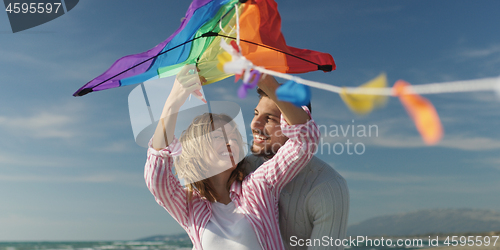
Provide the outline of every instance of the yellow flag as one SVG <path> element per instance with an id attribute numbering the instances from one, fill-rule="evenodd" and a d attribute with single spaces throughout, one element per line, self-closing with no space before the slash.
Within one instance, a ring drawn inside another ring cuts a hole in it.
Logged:
<path id="1" fill-rule="evenodd" d="M 348 94 L 345 87 L 340 94 L 341 98 L 350 110 L 357 114 L 362 115 L 370 113 L 374 109 L 383 106 L 386 102 L 388 97 L 379 95 L 357 94 Z M 387 81 L 386 74 L 382 73 L 377 77 L 357 88 L 385 88 L 387 85 Z"/>

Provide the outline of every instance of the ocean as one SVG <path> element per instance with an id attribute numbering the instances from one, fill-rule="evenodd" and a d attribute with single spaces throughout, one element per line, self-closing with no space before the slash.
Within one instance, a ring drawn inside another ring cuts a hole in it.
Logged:
<path id="1" fill-rule="evenodd" d="M 191 242 L 178 243 L 180 242 L 173 243 L 164 241 L 153 241 L 149 242 L 139 241 L 98 241 L 92 242 L 87 242 L 0 242 L 0 250 L 126 250 L 158 250 L 191 250 L 192 248 Z"/>
<path id="2" fill-rule="evenodd" d="M 27 242 L 0 242 L 0 250 L 126 250 L 192 250 L 192 245 L 189 239 L 175 239 L 164 241 L 92 241 L 78 242 L 74 241 L 70 242 L 53 242 L 49 241 L 43 242 L 37 242 L 33 241 Z M 390 237 L 374 238 L 358 236 L 356 237 L 348 237 L 349 241 L 345 243 L 345 250 L 410 250 L 446 246 L 451 244 L 460 245 L 464 245 L 468 242 L 458 240 L 453 242 L 445 240 L 448 238 L 439 236 L 416 238 L 398 238 Z M 304 246 L 311 246 L 311 244 L 316 244 L 313 246 L 330 246 L 335 243 L 324 240 L 325 241 L 307 242 L 304 241 L 295 243 Z M 486 237 L 488 245 L 495 246 L 500 244 L 499 236 L 485 236 L 484 244 L 486 247 Z M 474 244 L 479 242 L 472 242 Z"/>
<path id="3" fill-rule="evenodd" d="M 326 236 L 322 240 L 310 241 L 293 241 L 293 243 L 302 246 L 331 246 L 334 244 L 344 244 L 346 250 L 408 250 L 448 246 L 500 246 L 500 236 L 489 233 L 488 235 L 474 236 L 469 235 L 451 236 L 444 235 L 399 237 L 378 237 L 356 236 L 348 236 L 344 241 L 329 239 Z M 191 240 L 183 235 L 177 235 L 169 238 L 160 237 L 162 240 L 152 237 L 146 240 L 124 241 L 89 241 L 79 242 L 75 241 L 61 242 L 50 241 L 40 242 L 33 241 L 21 242 L 0 242 L 0 250 L 120 250 L 124 249 L 133 250 L 192 250 Z"/>
<path id="4" fill-rule="evenodd" d="M 87 242 L 0 242 L 0 250 L 123 250 L 125 249 L 132 250 L 191 250 L 192 246 L 191 242 L 171 241 L 98 241 L 92 242 Z M 381 250 L 385 249 L 398 250 L 406 250 L 428 248 L 427 241 L 421 247 L 407 246 L 398 247 L 396 246 L 367 246 L 363 244 L 360 244 L 356 246 L 349 246 L 344 249 L 348 250 Z"/>

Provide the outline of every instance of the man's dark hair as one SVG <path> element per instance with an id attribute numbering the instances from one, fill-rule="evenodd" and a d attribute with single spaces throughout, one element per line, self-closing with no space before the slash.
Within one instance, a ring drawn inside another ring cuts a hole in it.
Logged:
<path id="1" fill-rule="evenodd" d="M 257 87 L 257 92 L 259 96 L 259 100 L 260 99 L 263 97 L 269 97 L 264 91 Z M 307 106 L 311 114 L 312 114 L 312 110 L 311 103 L 310 101 L 306 106 Z"/>

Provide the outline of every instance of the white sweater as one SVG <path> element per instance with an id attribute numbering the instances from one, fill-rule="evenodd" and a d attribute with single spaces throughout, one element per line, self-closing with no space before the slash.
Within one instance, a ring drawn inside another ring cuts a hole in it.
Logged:
<path id="1" fill-rule="evenodd" d="M 310 250 L 325 249 L 331 249 L 342 250 L 342 246 L 337 247 L 334 243 L 335 239 L 344 239 L 346 235 L 347 224 L 349 205 L 349 194 L 347 184 L 343 177 L 329 165 L 316 157 L 313 157 L 309 164 L 289 183 L 285 186 L 280 195 L 279 206 L 279 213 L 280 229 L 284 244 L 287 249 L 306 249 Z M 252 172 L 266 160 L 262 157 L 257 157 L 250 154 L 242 161 L 247 171 Z M 311 246 L 306 246 L 309 238 L 309 242 Z M 328 244 L 323 240 L 328 239 Z"/>

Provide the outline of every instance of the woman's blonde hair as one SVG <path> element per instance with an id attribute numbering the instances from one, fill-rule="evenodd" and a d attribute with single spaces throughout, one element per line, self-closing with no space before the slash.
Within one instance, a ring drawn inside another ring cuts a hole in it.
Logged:
<path id="1" fill-rule="evenodd" d="M 209 154 L 218 155 L 212 145 L 212 140 L 211 133 L 226 124 L 230 124 L 233 131 L 226 131 L 231 134 L 234 131 L 238 138 L 239 153 L 244 154 L 243 146 L 241 134 L 239 132 L 236 124 L 228 115 L 219 114 L 206 113 L 196 117 L 186 130 L 182 133 L 180 140 L 182 147 L 182 153 L 176 160 L 175 165 L 178 176 L 186 181 L 187 185 L 189 198 L 191 198 L 192 194 L 195 189 L 204 197 L 211 202 L 217 201 L 217 195 L 208 178 L 207 174 L 211 165 Z M 227 185 L 228 190 L 234 181 L 242 181 L 247 174 L 241 163 L 237 163 L 236 169 L 232 171 Z M 218 127 L 216 123 L 220 124 Z"/>

